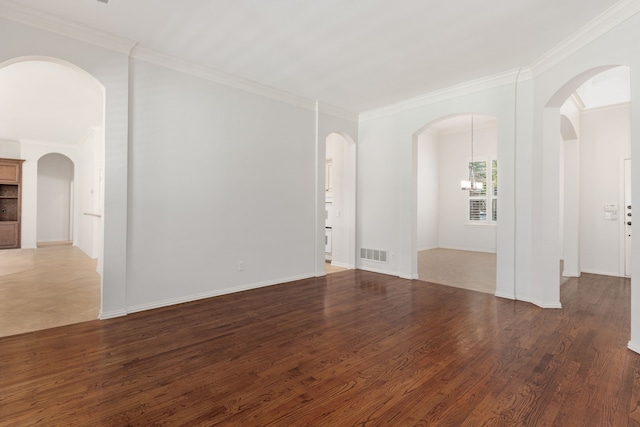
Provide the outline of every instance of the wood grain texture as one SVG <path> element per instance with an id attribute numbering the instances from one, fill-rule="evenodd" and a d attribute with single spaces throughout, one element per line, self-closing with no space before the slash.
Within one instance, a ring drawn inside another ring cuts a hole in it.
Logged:
<path id="1" fill-rule="evenodd" d="M 640 426 L 640 356 L 628 350 L 631 287 L 628 280 L 591 275 L 569 280 L 562 288 L 563 310 L 546 309 L 471 291 L 355 270 L 134 314 L 118 319 L 89 322 L 0 339 L 0 426 L 58 425 L 71 426 L 306 426 Z"/>

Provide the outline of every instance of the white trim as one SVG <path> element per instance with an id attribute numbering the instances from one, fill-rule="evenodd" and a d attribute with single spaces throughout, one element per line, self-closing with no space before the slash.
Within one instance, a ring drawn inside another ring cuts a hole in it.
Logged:
<path id="1" fill-rule="evenodd" d="M 408 110 L 425 106 L 455 97 L 462 96 L 497 87 L 515 83 L 518 73 L 518 69 L 513 69 L 482 78 L 461 83 L 461 84 L 438 90 L 414 97 L 383 107 L 365 112 L 360 114 L 360 122 L 371 120 L 402 112 Z M 520 81 L 524 80 L 521 75 Z"/>
<path id="2" fill-rule="evenodd" d="M 292 277 L 255 283 L 241 286 L 226 288 L 214 291 L 197 294 L 149 303 L 128 307 L 127 313 L 133 313 L 164 307 L 190 302 L 223 295 L 270 286 L 306 279 L 313 278 L 313 275 L 302 275 Z"/>
<path id="3" fill-rule="evenodd" d="M 631 104 L 630 101 L 625 101 L 627 102 L 624 102 L 602 106 L 589 108 L 583 108 L 580 112 L 580 114 L 585 113 L 597 112 L 626 108 L 630 108 Z"/>
<path id="4" fill-rule="evenodd" d="M 620 277 L 624 278 L 627 277 L 623 275 L 621 276 L 619 272 L 610 272 L 594 270 L 590 270 L 582 269 L 581 273 L 589 274 L 600 275 L 614 277 Z"/>
<path id="5" fill-rule="evenodd" d="M 384 269 L 380 269 L 373 267 L 366 267 L 362 265 L 359 266 L 358 269 L 365 271 L 382 274 L 392 276 L 400 277 L 397 271 L 393 271 Z"/>
<path id="6" fill-rule="evenodd" d="M 562 275 L 563 277 L 572 278 L 577 278 L 581 277 L 581 272 L 579 271 L 571 271 L 563 270 Z"/>
<path id="7" fill-rule="evenodd" d="M 320 113 L 330 115 L 334 117 L 340 118 L 351 121 L 357 123 L 359 118 L 359 114 L 329 104 L 318 102 L 318 110 Z"/>
<path id="8" fill-rule="evenodd" d="M 591 42 L 617 26 L 639 12 L 640 12 L 640 3 L 636 0 L 620 0 L 615 4 L 576 32 L 568 38 L 533 62 L 530 67 L 534 76 L 537 76 L 560 62 Z"/>
<path id="9" fill-rule="evenodd" d="M 631 341 L 629 341 L 627 347 L 628 349 L 640 354 L 640 345 L 636 344 L 635 344 Z"/>
<path id="10" fill-rule="evenodd" d="M 136 46 L 131 53 L 131 57 L 201 78 L 251 93 L 263 96 L 314 111 L 316 110 L 316 101 L 311 100 L 276 89 L 262 84 L 196 64 L 140 46 Z"/>
<path id="11" fill-rule="evenodd" d="M 437 248 L 442 249 L 455 250 L 460 251 L 475 252 L 491 254 L 497 254 L 497 252 L 495 249 L 491 250 L 474 248 L 463 247 L 445 246 L 440 246 Z M 472 226 L 476 226 L 474 223 Z"/>
<path id="12" fill-rule="evenodd" d="M 500 298 L 502 298 L 507 299 L 515 301 L 516 299 L 515 295 L 514 294 L 499 292 L 495 291 L 497 292 L 493 295 Z"/>
<path id="13" fill-rule="evenodd" d="M 4 0 L 0 0 L 0 17 L 9 20 L 115 51 L 152 63 L 252 93 L 315 111 L 316 105 L 314 101 L 255 82 L 192 63 L 139 46 L 137 41 L 122 38 L 67 20 L 59 18 L 37 10 Z M 329 114 L 336 115 L 357 122 L 357 114 L 334 107 L 327 107 Z"/>
<path id="14" fill-rule="evenodd" d="M 129 54 L 136 42 L 131 40 L 119 37 L 67 20 L 55 17 L 49 14 L 45 13 L 11 2 L 4 0 L 0 0 L 0 17 L 9 20 L 68 37 L 122 53 Z"/>
<path id="15" fill-rule="evenodd" d="M 126 316 L 128 314 L 126 310 L 113 310 L 115 311 L 104 312 L 100 312 L 99 316 L 98 317 L 99 320 L 105 320 L 120 317 Z"/>
<path id="16" fill-rule="evenodd" d="M 524 298 L 520 297 L 518 300 L 523 302 L 527 302 L 535 305 L 541 308 L 546 309 L 562 309 L 562 306 L 560 302 L 544 302 L 528 298 Z"/>
<path id="17" fill-rule="evenodd" d="M 330 265 L 342 268 L 350 269 L 354 269 L 355 267 L 352 265 L 345 263 L 343 263 L 331 261 Z"/>

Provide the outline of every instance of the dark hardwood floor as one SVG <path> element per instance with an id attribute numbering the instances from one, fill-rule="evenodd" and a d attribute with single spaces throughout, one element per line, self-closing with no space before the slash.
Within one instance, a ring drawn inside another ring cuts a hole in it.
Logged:
<path id="1" fill-rule="evenodd" d="M 630 285 L 628 280 L 585 274 L 562 285 L 563 310 L 541 309 L 533 305 L 496 298 L 491 295 L 361 271 L 351 270 L 316 279 L 304 280 L 130 315 L 119 319 L 89 322 L 0 339 L 0 426 L 177 426 L 281 426 L 298 425 L 321 426 L 640 426 L 640 356 L 628 350 L 630 314 Z"/>

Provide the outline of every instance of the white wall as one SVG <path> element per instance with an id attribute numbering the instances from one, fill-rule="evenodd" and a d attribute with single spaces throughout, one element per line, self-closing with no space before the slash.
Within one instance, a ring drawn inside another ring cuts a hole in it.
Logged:
<path id="1" fill-rule="evenodd" d="M 102 126 L 95 129 L 82 141 L 78 145 L 78 163 L 76 169 L 76 196 L 75 235 L 74 244 L 91 257 L 101 260 L 101 252 L 103 244 L 102 231 L 103 194 L 104 146 L 103 138 L 104 132 Z M 97 271 L 101 271 L 100 264 Z"/>
<path id="2" fill-rule="evenodd" d="M 221 85 L 138 60 L 133 60 L 131 82 L 132 116 L 128 250 L 127 305 L 130 311 L 314 275 L 316 188 L 315 112 Z M 243 271 L 238 270 L 238 263 L 243 263 Z"/>
<path id="3" fill-rule="evenodd" d="M 417 192 L 418 196 L 417 205 L 418 213 L 417 228 L 418 232 L 417 245 L 419 251 L 437 248 L 439 244 L 439 176 L 440 172 L 439 161 L 439 147 L 438 134 L 431 132 L 428 130 L 418 135 L 417 154 Z"/>
<path id="4" fill-rule="evenodd" d="M 38 199 L 37 208 L 37 242 L 55 242 L 71 240 L 72 202 L 74 179 L 74 166 L 70 159 L 57 153 L 52 153 L 41 157 L 38 161 L 37 195 Z"/>
<path id="5" fill-rule="evenodd" d="M 630 157 L 630 105 L 618 106 L 585 111 L 581 113 L 580 166 L 581 185 L 580 206 L 581 217 L 580 226 L 580 242 L 581 264 L 583 272 L 616 276 L 624 276 L 624 271 L 620 271 L 620 260 L 624 255 L 620 250 L 623 236 L 620 224 L 625 220 L 623 205 L 620 201 L 624 191 L 622 179 L 622 159 Z M 607 202 L 615 205 L 619 208 L 617 221 L 604 219 L 604 206 Z"/>
<path id="6" fill-rule="evenodd" d="M 0 140 L 0 158 L 20 159 L 21 152 L 20 147 L 20 142 L 16 140 Z"/>

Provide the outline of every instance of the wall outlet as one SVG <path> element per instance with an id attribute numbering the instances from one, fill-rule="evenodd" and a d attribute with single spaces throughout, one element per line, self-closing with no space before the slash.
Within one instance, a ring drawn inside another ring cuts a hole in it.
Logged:
<path id="1" fill-rule="evenodd" d="M 390 252 L 390 259 L 391 261 L 395 261 L 396 257 L 396 256 L 395 252 Z"/>
<path id="2" fill-rule="evenodd" d="M 237 266 L 237 270 L 240 271 L 244 271 L 245 269 L 245 265 L 244 261 L 238 261 Z"/>

